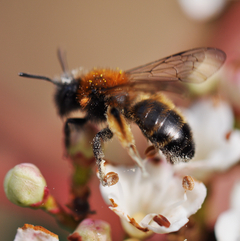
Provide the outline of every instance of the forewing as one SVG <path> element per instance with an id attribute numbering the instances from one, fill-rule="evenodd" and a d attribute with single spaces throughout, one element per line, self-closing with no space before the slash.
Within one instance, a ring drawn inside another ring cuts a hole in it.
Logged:
<path id="1" fill-rule="evenodd" d="M 179 94 L 183 93 L 184 90 L 186 90 L 186 85 L 183 85 L 181 82 L 173 80 L 174 81 L 169 80 L 165 81 L 167 80 L 158 81 L 151 79 L 145 80 L 147 79 L 135 79 L 137 80 L 130 81 L 125 84 L 120 85 L 111 87 L 106 89 L 102 89 L 102 93 L 103 92 L 107 95 L 111 95 L 123 92 L 137 92 L 154 93 L 162 91 L 169 92 L 173 92 Z"/>
<path id="2" fill-rule="evenodd" d="M 224 62 L 226 58 L 226 54 L 222 51 L 218 49 L 214 48 L 198 48 L 178 53 L 174 55 L 164 58 L 136 68 L 131 69 L 125 72 L 129 75 L 131 80 L 144 79 L 146 81 L 150 80 L 161 81 L 171 81 L 169 82 L 178 81 L 194 83 L 200 83 L 204 81 L 211 76 L 221 67 Z"/>
<path id="3" fill-rule="evenodd" d="M 184 96 L 187 92 L 187 85 L 183 84 L 183 82 L 188 83 L 201 83 L 214 74 L 223 64 L 226 58 L 226 54 L 221 50 L 214 48 L 198 48 L 179 53 L 147 64 L 127 71 L 126 72 L 130 80 L 125 84 L 115 86 L 101 90 L 105 95 L 119 100 L 119 104 L 124 98 L 124 96 L 129 96 L 131 101 L 131 96 L 135 97 L 138 92 L 152 93 L 155 94 L 161 91 L 176 93 Z"/>

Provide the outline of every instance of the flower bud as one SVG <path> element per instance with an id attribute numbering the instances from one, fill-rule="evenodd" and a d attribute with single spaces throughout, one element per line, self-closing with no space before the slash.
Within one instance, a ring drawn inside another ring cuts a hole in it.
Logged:
<path id="1" fill-rule="evenodd" d="M 17 165 L 6 174 L 4 182 L 4 187 L 5 193 L 8 199 L 15 204 L 21 206 L 29 206 L 37 203 L 42 201 L 44 196 L 44 190 L 46 186 L 46 182 L 39 169 L 35 165 L 28 163 L 24 163 Z"/>
<path id="2" fill-rule="evenodd" d="M 25 224 L 22 228 L 18 228 L 17 233 L 15 237 L 14 241 L 24 241 L 28 240 L 37 241 L 58 241 L 58 235 L 55 234 L 40 226 L 34 226 L 29 224 Z"/>
<path id="3" fill-rule="evenodd" d="M 85 220 L 81 222 L 73 234 L 71 234 L 68 238 L 69 241 L 76 240 L 78 240 L 77 237 L 80 240 L 85 241 L 90 241 L 94 240 L 99 241 L 111 241 L 110 230 L 110 226 L 107 222 L 100 220 L 85 219 Z"/>

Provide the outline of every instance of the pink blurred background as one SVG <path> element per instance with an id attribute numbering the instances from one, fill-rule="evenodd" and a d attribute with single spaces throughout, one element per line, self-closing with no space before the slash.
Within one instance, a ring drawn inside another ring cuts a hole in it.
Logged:
<path id="1" fill-rule="evenodd" d="M 62 131 L 63 123 L 57 115 L 53 101 L 54 86 L 49 83 L 40 80 L 26 79 L 18 77 L 20 71 L 53 77 L 62 73 L 56 55 L 56 51 L 59 46 L 67 52 L 68 64 L 71 69 L 82 66 L 88 69 L 95 67 L 119 67 L 123 69 L 132 68 L 174 53 L 196 47 L 209 46 L 222 48 L 230 57 L 240 53 L 240 3 L 236 1 L 230 3 L 220 17 L 209 22 L 200 22 L 192 20 L 184 14 L 176 1 L 147 1 L 143 0 L 133 1 L 124 0 L 120 1 L 85 1 L 73 0 L 71 1 L 51 1 L 47 2 L 33 1 L 2 1 L 0 5 L 0 53 L 0 97 L 0 158 L 2 167 L 0 171 L 1 184 L 7 171 L 19 163 L 30 162 L 38 166 L 47 180 L 50 191 L 63 203 L 67 201 L 68 193 L 68 181 L 71 171 L 70 165 L 63 155 L 63 136 Z M 54 232 L 63 235 L 63 241 L 68 233 L 58 227 L 53 218 L 41 211 L 36 211 L 15 206 L 6 199 L 2 185 L 0 192 L 0 226 L 1 240 L 13 240 L 17 228 L 26 223 L 41 225 Z M 92 181 L 93 191 L 91 202 L 93 210 L 97 210 L 98 214 L 93 218 L 101 218 L 109 222 L 112 228 L 113 240 L 122 240 L 122 231 L 118 218 L 104 205 L 98 190 L 98 180 L 94 177 Z M 223 186 L 227 190 L 234 180 L 227 179 L 227 187 L 225 181 L 222 185 L 216 184 L 216 195 L 220 195 Z M 224 200 L 220 205 L 220 209 L 215 211 L 211 223 L 215 220 L 219 212 L 228 208 L 228 200 Z M 118 148 L 119 144 L 114 140 L 111 145 Z M 118 159 L 128 158 L 126 153 Z M 107 152 L 111 159 L 115 156 L 111 153 Z"/>

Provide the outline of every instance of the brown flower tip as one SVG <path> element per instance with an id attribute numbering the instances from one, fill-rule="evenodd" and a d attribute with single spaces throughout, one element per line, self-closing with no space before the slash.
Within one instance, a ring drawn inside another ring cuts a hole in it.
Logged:
<path id="1" fill-rule="evenodd" d="M 118 207 L 118 204 L 115 203 L 114 199 L 110 198 L 109 200 L 111 201 L 113 207 Z"/>
<path id="2" fill-rule="evenodd" d="M 138 229 L 144 232 L 148 232 L 150 230 L 148 228 L 144 228 L 139 225 L 134 218 L 132 218 L 128 216 L 129 220 L 129 223 L 136 227 Z"/>
<path id="3" fill-rule="evenodd" d="M 160 214 L 155 216 L 154 215 L 153 221 L 155 221 L 159 226 L 163 226 L 167 228 L 169 228 L 171 224 L 168 219 L 164 216 Z"/>
<path id="4" fill-rule="evenodd" d="M 232 133 L 232 131 L 230 131 L 225 134 L 225 139 L 228 141 L 229 140 Z"/>
<path id="5" fill-rule="evenodd" d="M 190 176 L 185 176 L 184 178 L 183 176 L 182 185 L 185 190 L 191 190 L 189 191 L 193 190 L 195 183 L 194 179 Z"/>
<path id="6" fill-rule="evenodd" d="M 57 235 L 53 233 L 41 226 L 36 226 L 29 224 L 24 224 L 24 225 L 21 229 L 25 230 L 30 229 L 32 229 L 36 231 L 41 231 L 52 236 L 53 237 L 58 239 L 58 235 Z"/>
<path id="7" fill-rule="evenodd" d="M 104 180 L 104 182 L 106 182 L 108 186 L 112 186 L 116 184 L 119 180 L 119 177 L 117 173 L 113 172 L 109 172 L 105 175 Z"/>

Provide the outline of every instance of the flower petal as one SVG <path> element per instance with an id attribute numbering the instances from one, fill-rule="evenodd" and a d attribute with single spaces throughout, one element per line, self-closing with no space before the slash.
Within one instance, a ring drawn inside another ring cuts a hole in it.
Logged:
<path id="1" fill-rule="evenodd" d="M 215 234 L 217 238 L 218 241 L 235 241 L 240 240 L 240 231 L 239 233 L 240 227 L 240 214 L 233 209 L 231 210 L 229 210 L 223 213 L 219 216 L 215 225 Z"/>

